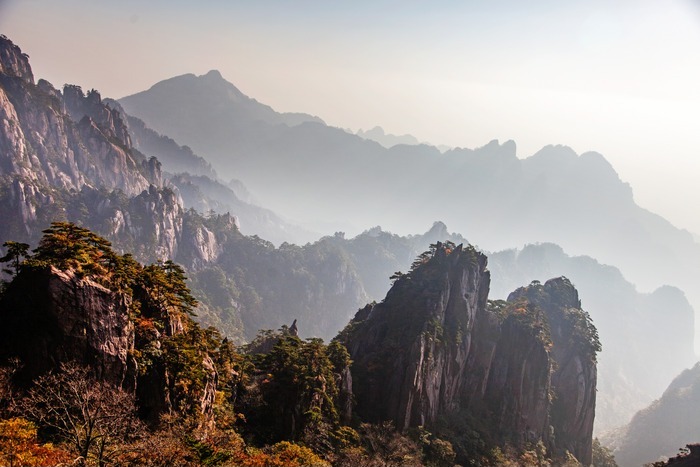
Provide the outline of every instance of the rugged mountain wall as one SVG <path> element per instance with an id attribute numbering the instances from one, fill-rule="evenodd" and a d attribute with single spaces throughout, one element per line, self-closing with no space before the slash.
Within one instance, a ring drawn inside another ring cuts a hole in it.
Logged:
<path id="1" fill-rule="evenodd" d="M 147 291 L 114 291 L 88 276 L 84 276 L 72 269 L 60 270 L 53 266 L 24 268 L 10 284 L 0 298 L 0 364 L 6 364 L 8 360 L 18 358 L 21 364 L 20 379 L 25 385 L 44 373 L 58 368 L 60 364 L 72 362 L 88 366 L 96 378 L 118 385 L 136 394 L 142 415 L 151 422 L 156 422 L 161 414 L 170 413 L 178 407 L 177 372 L 183 370 L 155 357 L 170 352 L 181 366 L 186 360 L 171 343 L 179 341 L 192 326 L 191 321 L 167 306 L 159 304 L 146 296 Z M 198 352 L 193 363 L 201 379 L 201 392 L 189 391 L 196 396 L 195 405 L 205 420 L 211 419 L 217 386 L 218 374 L 209 354 Z"/>
<path id="2" fill-rule="evenodd" d="M 221 250 L 213 233 L 202 226 L 187 230 L 185 226 L 186 211 L 177 189 L 163 181 L 160 162 L 154 157 L 148 158 L 134 148 L 127 123 L 117 108 L 107 105 L 95 89 L 85 94 L 79 86 L 66 85 L 61 92 L 42 79 L 35 85 L 27 56 L 4 35 L 0 40 L 0 215 L 7 221 L 0 224 L 0 240 L 37 241 L 41 231 L 54 220 L 65 219 L 81 223 L 110 238 L 119 249 L 131 251 L 142 261 L 153 261 L 157 259 L 182 258 L 190 269 L 196 269 L 215 259 Z M 231 223 L 230 229 L 238 228 Z"/>
<path id="3" fill-rule="evenodd" d="M 5 35 L 0 35 L 0 41 L 2 41 L 2 45 L 0 48 L 0 73 L 11 77 L 15 77 L 32 84 L 34 83 L 34 77 L 29 62 L 29 58 L 26 54 L 22 53 L 19 47 L 11 43 Z"/>
<path id="4" fill-rule="evenodd" d="M 21 359 L 27 379 L 32 379 L 58 366 L 62 362 L 78 361 L 91 367 L 97 377 L 118 385 L 134 386 L 135 381 L 128 381 L 128 374 L 133 372 L 134 361 L 130 355 L 134 344 L 134 326 L 127 314 L 132 301 L 127 295 L 115 293 L 88 278 L 78 278 L 73 270 L 61 271 L 52 267 L 19 275 L 12 283 L 3 297 L 0 308 L 0 353 L 4 356 L 14 355 Z"/>
<path id="5" fill-rule="evenodd" d="M 55 217 L 65 206 L 65 197 L 86 187 L 110 191 L 118 190 L 129 196 L 136 196 L 151 185 L 161 186 L 160 164 L 154 159 L 148 159 L 133 149 L 125 124 L 119 114 L 102 103 L 99 93 L 93 90 L 86 95 L 77 86 L 66 86 L 62 94 L 46 81 L 34 82 L 27 56 L 8 39 L 3 37 L 0 41 L 0 194 L 2 198 L 3 212 L 8 220 L 0 231 L 13 235 L 17 233 L 35 234 L 47 223 L 46 218 Z"/>
<path id="6" fill-rule="evenodd" d="M 519 285 L 535 279 L 545 280 L 556 275 L 563 275 L 570 279 L 585 300 L 585 308 L 590 314 L 605 345 L 598 359 L 598 392 L 595 431 L 599 433 L 627 424 L 634 414 L 659 397 L 673 378 L 696 361 L 693 347 L 694 335 L 694 311 L 683 292 L 675 287 L 663 286 L 651 293 L 642 293 L 622 275 L 619 269 L 584 256 L 569 256 L 557 244 L 530 244 L 519 250 L 512 249 L 488 254 L 491 274 L 491 297 L 504 299 Z"/>
<path id="7" fill-rule="evenodd" d="M 508 443 L 520 447 L 542 441 L 556 457 L 568 450 L 586 465 L 590 463 L 596 380 L 595 354 L 599 347 L 595 331 L 586 314 L 580 310 L 577 293 L 569 281 L 563 278 L 548 281 L 544 286 L 535 283 L 514 293 L 512 302 L 488 303 L 489 279 L 485 256 L 468 247 L 438 244 L 434 250 L 419 257 L 409 274 L 399 276 L 383 302 L 369 305 L 359 312 L 339 337 L 347 347 L 353 361 L 353 382 L 359 417 L 370 420 L 393 420 L 400 429 L 418 426 L 436 427 L 450 414 L 461 413 L 482 420 L 481 435 L 500 444 Z"/>
<path id="8" fill-rule="evenodd" d="M 596 355 L 601 349 L 597 334 L 590 322 L 588 315 L 581 311 L 581 303 L 576 290 L 566 278 L 547 281 L 544 285 L 536 282 L 527 287 L 520 288 L 508 296 L 508 302 L 516 302 L 523 299 L 544 311 L 549 326 L 552 343 L 551 354 L 556 364 L 551 378 L 552 390 L 556 395 L 552 403 L 552 425 L 555 431 L 557 446 L 576 454 L 591 452 L 592 433 L 595 414 L 597 376 Z M 590 461 L 590 457 L 579 458 L 586 466 Z"/>
<path id="9" fill-rule="evenodd" d="M 433 260 L 412 277 L 398 280 L 383 303 L 368 306 L 359 312 L 351 323 L 346 345 L 354 362 L 358 412 L 362 418 L 378 420 L 387 419 L 395 421 L 398 428 L 434 424 L 439 414 L 453 409 L 457 405 L 463 382 L 460 376 L 465 370 L 472 342 L 473 330 L 478 314 L 485 314 L 489 277 L 485 270 L 486 258 L 471 250 L 463 252 L 461 248 L 448 256 L 446 248 L 437 249 Z"/>

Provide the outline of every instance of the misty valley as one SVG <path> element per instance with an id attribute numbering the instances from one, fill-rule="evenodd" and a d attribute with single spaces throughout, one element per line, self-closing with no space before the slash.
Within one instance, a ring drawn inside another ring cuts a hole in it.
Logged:
<path id="1" fill-rule="evenodd" d="M 474 149 L 429 145 L 410 135 L 391 135 L 379 127 L 357 133 L 327 124 L 322 118 L 304 113 L 279 112 L 240 91 L 217 71 L 168 78 L 141 92 L 118 99 L 103 97 L 99 90 L 36 79 L 27 55 L 5 35 L 0 36 L 0 439 L 0 466 L 195 466 L 588 466 L 611 467 L 700 465 L 700 385 L 695 310 L 700 310 L 700 245 L 696 236 L 637 204 L 632 191 L 602 154 L 552 144 L 522 159 L 514 141 L 493 141 Z"/>

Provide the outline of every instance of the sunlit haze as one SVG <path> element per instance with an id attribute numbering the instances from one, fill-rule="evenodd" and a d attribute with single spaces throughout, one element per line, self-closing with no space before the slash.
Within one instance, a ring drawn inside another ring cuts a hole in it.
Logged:
<path id="1" fill-rule="evenodd" d="M 142 91 L 160 80 L 186 73 L 203 74 L 214 68 L 246 94 L 281 111 L 309 112 L 322 118 L 329 124 L 355 131 L 380 125 L 387 133 L 412 135 L 431 144 L 467 147 L 479 147 L 493 139 L 517 141 L 519 158 L 527 157 L 548 144 L 566 144 L 579 153 L 592 150 L 602 153 L 634 190 L 637 203 L 664 216 L 679 227 L 700 233 L 700 187 L 696 179 L 700 171 L 700 6 L 692 1 L 494 2 L 332 2 L 214 1 L 210 2 L 37 0 L 29 1 L 0 1 L 0 30 L 30 55 L 36 78 L 45 78 L 58 87 L 67 82 L 100 90 L 102 95 L 116 98 Z"/>

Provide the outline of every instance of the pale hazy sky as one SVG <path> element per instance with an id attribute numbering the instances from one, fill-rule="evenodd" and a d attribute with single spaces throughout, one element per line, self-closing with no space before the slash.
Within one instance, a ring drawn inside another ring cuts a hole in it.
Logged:
<path id="1" fill-rule="evenodd" d="M 567 144 L 580 153 L 591 150 L 601 152 L 633 188 L 637 203 L 668 218 L 677 226 L 700 233 L 700 4 L 697 0 L 535 1 L 349 1 L 216 1 L 0 0 L 0 30 L 30 55 L 35 76 L 59 85 L 70 83 L 100 90 L 102 95 L 117 98 L 146 89 L 159 80 L 186 73 L 203 74 L 214 68 L 248 95 L 281 111 L 299 111 L 318 115 L 331 125 L 358 130 L 379 125 L 392 134 L 409 133 L 430 143 L 475 148 L 493 139 L 516 140 L 520 158 L 528 157 L 546 144 Z"/>

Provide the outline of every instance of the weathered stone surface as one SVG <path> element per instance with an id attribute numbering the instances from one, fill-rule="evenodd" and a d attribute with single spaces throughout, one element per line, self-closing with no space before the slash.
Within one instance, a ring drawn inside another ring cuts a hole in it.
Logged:
<path id="1" fill-rule="evenodd" d="M 91 367 L 97 377 L 121 385 L 131 385 L 126 380 L 129 367 L 133 364 L 129 356 L 134 344 L 134 327 L 128 316 L 130 297 L 111 291 L 87 278 L 79 278 L 71 271 L 60 271 L 53 267 L 20 274 L 4 295 L 0 315 L 0 332 L 2 344 L 2 356 L 19 356 L 23 363 L 27 376 L 31 378 L 57 367 L 61 363 L 74 361 Z"/>
<path id="2" fill-rule="evenodd" d="M 361 310 L 353 321 L 357 327 L 346 343 L 354 363 L 355 396 L 358 402 L 357 410 L 361 418 L 372 420 L 394 420 L 398 428 L 433 424 L 438 415 L 453 409 L 457 405 L 464 380 L 461 376 L 465 371 L 472 343 L 473 329 L 479 314 L 485 313 L 489 279 L 485 257 L 471 250 L 465 252 L 458 246 L 458 250 L 448 256 L 444 249 L 438 250 L 429 268 L 411 278 L 399 279 L 389 292 L 384 302 Z"/>
<path id="3" fill-rule="evenodd" d="M 19 78 L 32 84 L 34 81 L 33 73 L 29 64 L 29 58 L 26 54 L 22 53 L 19 47 L 13 44 L 3 34 L 0 38 L 0 73 L 10 76 Z"/>
<path id="4" fill-rule="evenodd" d="M 393 420 L 400 429 L 419 426 L 434 427 L 440 418 L 459 413 L 468 413 L 484 422 L 485 436 L 499 443 L 520 447 L 542 441 L 554 456 L 562 456 L 567 449 L 586 465 L 590 462 L 596 379 L 595 355 L 597 347 L 588 340 L 592 326 L 580 309 L 577 292 L 566 278 L 554 279 L 543 285 L 533 284 L 514 293 L 510 304 L 488 305 L 489 273 L 486 268 L 486 257 L 472 249 L 439 244 L 432 255 L 422 257 L 409 274 L 399 277 L 383 302 L 362 308 L 340 336 L 351 354 L 353 383 L 359 418 L 372 421 Z M 581 343 L 572 322 L 583 327 Z"/>
<path id="5" fill-rule="evenodd" d="M 552 376 L 552 387 L 556 396 L 552 404 L 552 425 L 555 431 L 557 448 L 572 452 L 585 466 L 591 463 L 592 436 L 595 412 L 597 373 L 595 344 L 583 333 L 590 330 L 580 328 L 587 324 L 583 321 L 588 317 L 581 310 L 581 303 L 576 290 L 566 277 L 548 280 L 544 285 L 536 283 L 519 289 L 509 295 L 508 301 L 516 301 L 523 298 L 544 311 L 548 320 L 552 342 L 551 353 L 555 364 Z"/>
<path id="6" fill-rule="evenodd" d="M 18 357 L 22 366 L 20 377 L 26 384 L 40 375 L 57 368 L 63 363 L 73 362 L 88 366 L 97 378 L 123 387 L 136 393 L 142 416 L 152 422 L 157 422 L 160 415 L 174 411 L 173 393 L 175 385 L 174 375 L 163 364 L 153 364 L 146 369 L 140 368 L 134 355 L 144 349 L 147 340 L 138 338 L 133 318 L 129 313 L 133 298 L 131 294 L 115 292 L 86 277 L 80 277 L 71 270 L 62 271 L 52 267 L 25 269 L 14 279 L 0 301 L 0 365 L 9 359 Z M 181 315 L 165 309 L 141 308 L 140 316 L 150 317 L 157 316 L 165 323 L 161 331 L 153 327 L 148 344 L 160 348 L 164 339 L 184 333 L 186 326 Z M 218 375 L 211 357 L 202 353 L 203 389 L 198 404 L 203 423 L 209 423 L 213 416 L 213 407 L 218 381 Z"/>

